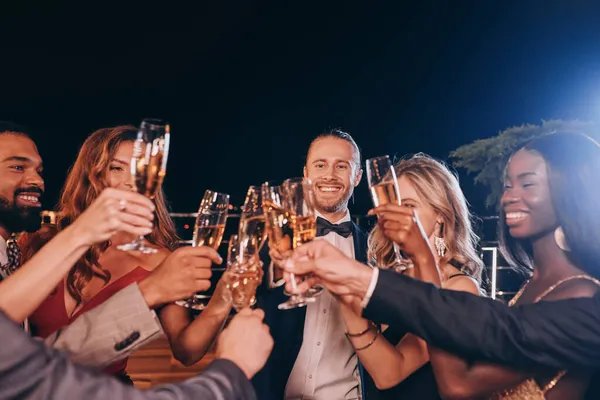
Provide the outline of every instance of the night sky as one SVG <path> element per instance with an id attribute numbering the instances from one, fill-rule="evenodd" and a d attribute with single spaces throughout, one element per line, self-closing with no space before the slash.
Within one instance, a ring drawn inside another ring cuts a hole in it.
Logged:
<path id="1" fill-rule="evenodd" d="M 127 123 L 138 124 L 142 117 L 162 117 L 172 123 L 172 146 L 165 189 L 174 211 L 194 212 L 205 188 L 231 193 L 233 202 L 239 205 L 248 185 L 299 175 L 310 138 L 328 128 L 339 127 L 353 134 L 366 157 L 384 154 L 400 155 L 422 151 L 443 159 L 459 145 L 495 134 L 508 126 L 554 118 L 597 119 L 600 109 L 600 1 L 490 1 L 418 1 L 404 2 L 335 2 L 266 1 L 213 2 L 193 9 L 140 7 L 135 9 L 67 8 L 53 4 L 26 10 L 1 10 L 0 15 L 0 119 L 25 124 L 37 130 L 37 140 L 46 165 L 47 209 L 54 203 L 67 171 L 85 137 L 97 128 Z M 463 189 L 480 215 L 486 188 L 473 186 L 472 178 L 461 174 Z M 365 212 L 371 204 L 364 181 L 357 191 L 353 213 Z"/>

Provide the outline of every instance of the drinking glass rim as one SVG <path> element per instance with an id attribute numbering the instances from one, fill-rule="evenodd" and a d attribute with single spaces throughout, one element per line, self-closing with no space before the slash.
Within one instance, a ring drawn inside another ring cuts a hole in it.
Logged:
<path id="1" fill-rule="evenodd" d="M 168 134 L 168 129 L 170 126 L 169 122 L 167 120 L 158 118 L 143 118 L 140 127 L 145 126 L 158 127 L 162 127 L 166 128 Z"/>
<path id="2" fill-rule="evenodd" d="M 282 185 L 280 186 L 284 186 L 292 184 L 305 184 L 312 185 L 313 183 L 312 179 L 308 177 L 296 177 L 292 178 L 289 178 L 283 181 Z"/>
<path id="3" fill-rule="evenodd" d="M 369 158 L 366 160 L 366 164 L 368 165 L 370 161 L 388 160 L 391 162 L 391 159 L 389 155 L 382 155 L 384 156 L 380 156 Z"/>
<path id="4" fill-rule="evenodd" d="M 207 194 L 211 194 L 214 198 L 215 195 L 219 196 L 223 196 L 227 197 L 228 201 L 230 199 L 230 195 L 226 193 L 215 191 L 210 189 L 206 189 L 204 194 L 203 199 Z"/>

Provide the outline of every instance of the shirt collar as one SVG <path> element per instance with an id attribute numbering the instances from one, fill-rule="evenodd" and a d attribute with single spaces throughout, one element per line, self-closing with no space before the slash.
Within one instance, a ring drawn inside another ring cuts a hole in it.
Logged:
<path id="1" fill-rule="evenodd" d="M 7 244 L 6 240 L 2 237 L 0 235 L 0 259 L 8 258 L 7 257 Z"/>
<path id="2" fill-rule="evenodd" d="M 320 217 L 330 222 L 330 223 L 341 224 L 341 223 L 351 221 L 351 218 L 349 210 L 347 208 L 345 215 L 339 220 L 335 222 L 330 221 L 330 220 L 322 215 L 319 211 L 315 210 L 315 213 L 316 217 Z"/>

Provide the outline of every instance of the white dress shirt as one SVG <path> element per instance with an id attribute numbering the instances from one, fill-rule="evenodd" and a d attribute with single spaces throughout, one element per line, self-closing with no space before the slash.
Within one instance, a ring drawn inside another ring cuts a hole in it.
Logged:
<path id="1" fill-rule="evenodd" d="M 333 400 L 362 399 L 357 357 L 353 347 L 345 335 L 345 323 L 338 304 L 334 297 L 325 289 L 315 302 L 309 303 L 307 307 L 302 346 L 287 383 L 285 397 L 289 400 Z M 353 237 L 344 238 L 336 233 L 331 232 L 326 235 L 317 239 L 326 240 L 351 258 L 355 258 Z M 351 220 L 349 212 L 341 220 L 332 222 L 337 224 Z M 325 218 L 318 213 L 318 217 Z"/>

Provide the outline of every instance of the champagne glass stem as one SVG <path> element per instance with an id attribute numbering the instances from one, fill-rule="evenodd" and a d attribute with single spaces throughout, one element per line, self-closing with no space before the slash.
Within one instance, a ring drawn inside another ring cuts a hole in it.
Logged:
<path id="1" fill-rule="evenodd" d="M 403 270 L 407 268 L 405 265 L 403 256 L 400 248 L 398 244 L 394 242 L 393 243 L 393 247 L 395 254 L 396 261 L 397 265 L 398 265 L 396 269 L 399 270 Z"/>
<path id="2" fill-rule="evenodd" d="M 292 290 L 293 294 L 296 295 L 295 293 L 297 289 L 297 287 L 296 278 L 294 273 L 290 273 L 290 277 Z"/>

